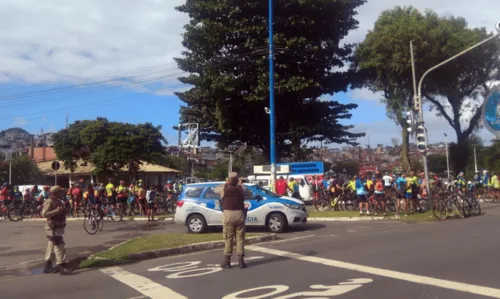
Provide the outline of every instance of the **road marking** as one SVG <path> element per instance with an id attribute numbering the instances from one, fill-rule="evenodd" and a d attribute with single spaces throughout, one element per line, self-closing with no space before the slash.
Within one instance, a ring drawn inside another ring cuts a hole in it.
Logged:
<path id="1" fill-rule="evenodd" d="M 275 240 L 263 243 L 265 244 L 272 243 L 272 244 L 276 243 L 280 243 L 294 241 L 305 239 L 309 238 L 316 237 L 316 235 L 309 235 L 305 236 L 297 237 L 293 238 L 289 238 L 275 241 Z M 245 246 L 246 249 L 249 246 Z"/>
<path id="2" fill-rule="evenodd" d="M 356 264 L 324 258 L 310 256 L 279 250 L 251 245 L 253 246 L 247 246 L 245 249 L 278 256 L 286 257 L 309 262 L 350 270 L 366 273 L 374 275 L 421 284 L 458 291 L 480 295 L 495 298 L 500 298 L 500 289 L 498 289 L 470 284 L 441 279 L 406 273 L 389 270 Z"/>
<path id="3" fill-rule="evenodd" d="M 120 267 L 112 267 L 99 270 L 103 273 L 113 278 L 134 289 L 145 296 L 152 299 L 188 299 L 188 298 L 172 290 L 149 279 L 145 277 L 135 274 L 129 272 Z"/>
<path id="4" fill-rule="evenodd" d="M 259 259 L 264 259 L 264 256 L 255 256 L 253 257 L 245 257 L 245 260 L 246 262 Z M 208 267 L 220 267 L 220 264 L 207 264 Z M 233 262 L 232 261 L 231 266 L 235 266 L 239 265 L 239 262 Z"/>

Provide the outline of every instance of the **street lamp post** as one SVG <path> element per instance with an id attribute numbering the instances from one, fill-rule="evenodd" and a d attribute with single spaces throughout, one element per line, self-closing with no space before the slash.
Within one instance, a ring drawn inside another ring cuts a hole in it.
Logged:
<path id="1" fill-rule="evenodd" d="M 448 183 L 450 180 L 450 172 L 449 161 L 448 144 L 447 139 L 447 135 L 448 134 L 444 133 L 445 140 L 446 154 L 447 171 L 447 175 Z"/>
<path id="2" fill-rule="evenodd" d="M 424 80 L 428 74 L 440 67 L 446 64 L 480 46 L 500 36 L 500 21 L 497 22 L 495 27 L 498 33 L 497 33 L 486 39 L 468 48 L 446 60 L 432 67 L 425 72 L 422 76 L 419 82 L 417 95 L 414 98 L 416 103 L 419 103 L 418 107 L 420 119 L 420 124 L 424 127 L 424 122 L 422 105 L 420 104 L 422 99 L 421 88 Z M 429 177 L 427 165 L 427 153 L 424 153 L 423 157 L 424 169 L 425 174 L 426 182 L 429 182 Z M 430 184 L 426 183 L 429 198 L 431 198 Z M 412 66 L 414 66 L 413 51 L 412 52 Z"/>
<path id="3" fill-rule="evenodd" d="M 275 110 L 274 87 L 274 62 L 273 27 L 273 0 L 269 0 L 268 5 L 268 16 L 269 50 L 269 94 L 270 134 L 270 156 L 271 176 L 270 181 L 272 190 L 274 190 L 275 181 L 276 177 L 276 150 L 275 127 Z"/>

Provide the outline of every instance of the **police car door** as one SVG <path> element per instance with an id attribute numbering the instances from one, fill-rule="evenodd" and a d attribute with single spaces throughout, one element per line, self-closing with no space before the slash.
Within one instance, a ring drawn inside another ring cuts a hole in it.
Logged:
<path id="1" fill-rule="evenodd" d="M 252 189 L 245 186 L 244 188 L 245 200 L 245 205 L 248 209 L 246 220 L 245 224 L 249 226 L 261 226 L 265 225 L 265 222 L 268 210 L 267 203 L 262 196 L 258 195 L 258 193 L 254 192 Z"/>
<path id="2" fill-rule="evenodd" d="M 208 187 L 202 196 L 202 200 L 206 205 L 207 210 L 205 215 L 204 215 L 208 225 L 222 225 L 222 210 L 220 205 L 221 201 L 220 195 L 214 191 L 215 187 Z"/>

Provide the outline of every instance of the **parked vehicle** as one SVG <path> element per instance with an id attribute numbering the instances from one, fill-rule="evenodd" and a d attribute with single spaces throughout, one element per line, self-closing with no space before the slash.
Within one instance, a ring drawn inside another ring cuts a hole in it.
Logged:
<path id="1" fill-rule="evenodd" d="M 248 211 L 246 221 L 246 226 L 265 226 L 269 231 L 277 233 L 282 233 L 289 227 L 302 225 L 306 223 L 308 214 L 307 210 L 302 201 L 286 196 L 280 196 L 266 189 L 252 183 L 243 185 Z M 177 207 L 174 219 L 176 223 L 186 225 L 190 233 L 203 233 L 209 226 L 222 226 L 222 212 L 220 200 L 220 196 L 216 191 L 216 186 L 221 186 L 225 182 L 211 182 L 207 183 L 190 184 L 186 185 L 177 200 Z"/>

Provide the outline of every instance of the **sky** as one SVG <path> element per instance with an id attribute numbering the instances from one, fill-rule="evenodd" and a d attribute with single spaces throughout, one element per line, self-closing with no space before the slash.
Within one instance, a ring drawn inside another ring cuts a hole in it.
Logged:
<path id="1" fill-rule="evenodd" d="M 172 93 L 186 89 L 175 79 L 182 74 L 171 58 L 180 56 L 183 25 L 187 23 L 188 16 L 175 11 L 174 7 L 183 4 L 186 0 L 43 0 L 1 0 L 0 8 L 0 128 L 21 127 L 32 133 L 53 132 L 65 127 L 67 114 L 70 123 L 76 120 L 91 119 L 101 116 L 113 121 L 140 123 L 148 121 L 163 127 L 162 132 L 170 144 L 177 144 L 177 133 L 172 128 L 179 120 L 179 108 L 183 103 Z M 350 33 L 344 42 L 361 42 L 382 11 L 398 5 L 412 5 L 422 10 L 429 8 L 441 15 L 465 16 L 471 27 L 486 27 L 492 30 L 500 17 L 497 12 L 498 0 L 422 0 L 418 1 L 398 0 L 369 0 L 358 11 L 359 29 Z M 368 136 L 359 140 L 361 144 L 391 144 L 391 138 L 400 138 L 400 129 L 386 116 L 384 105 L 380 104 L 380 96 L 364 89 L 334 95 L 334 99 L 344 103 L 354 102 L 359 106 L 353 112 L 353 118 L 343 123 L 356 126 L 352 132 L 365 132 Z M 447 121 L 426 110 L 425 117 L 431 143 L 443 141 L 445 132 L 451 141 L 455 140 L 455 136 Z M 493 136 L 483 128 L 478 135 L 489 141 Z"/>

